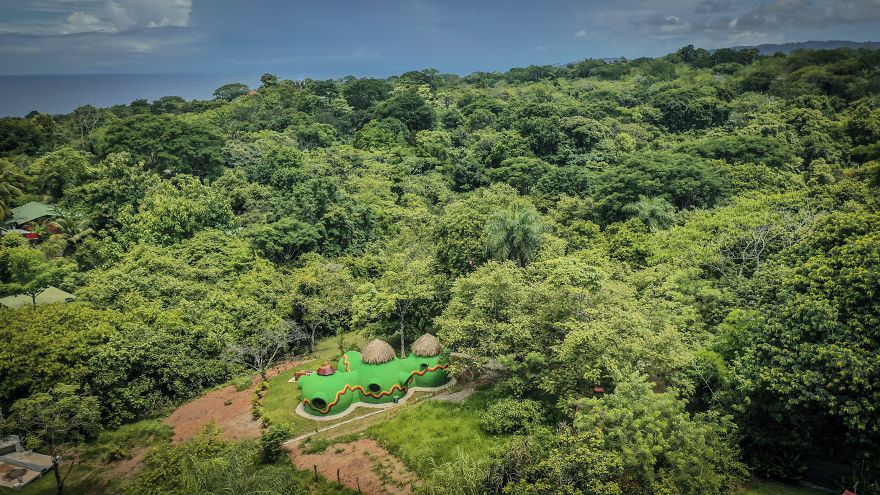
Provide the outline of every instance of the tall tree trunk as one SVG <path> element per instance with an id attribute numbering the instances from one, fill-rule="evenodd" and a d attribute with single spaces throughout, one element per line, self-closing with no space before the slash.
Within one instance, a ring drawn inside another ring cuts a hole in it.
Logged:
<path id="1" fill-rule="evenodd" d="M 405 359 L 405 348 L 404 325 L 404 319 L 401 315 L 400 324 L 400 357 Z"/>
<path id="2" fill-rule="evenodd" d="M 32 300 L 32 304 L 34 308 L 36 305 L 36 294 L 34 293 L 32 295 L 31 293 Z"/>
<path id="3" fill-rule="evenodd" d="M 311 326 L 310 329 L 311 330 L 310 337 L 310 352 L 314 353 L 316 349 L 315 344 L 317 326 Z"/>
<path id="4" fill-rule="evenodd" d="M 52 464 L 55 475 L 56 485 L 56 495 L 62 495 L 63 490 L 64 480 L 60 472 L 60 466 L 57 458 L 53 458 Z"/>

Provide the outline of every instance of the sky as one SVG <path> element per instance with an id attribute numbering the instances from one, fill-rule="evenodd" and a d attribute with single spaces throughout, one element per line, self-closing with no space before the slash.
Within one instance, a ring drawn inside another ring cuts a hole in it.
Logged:
<path id="1" fill-rule="evenodd" d="M 0 75 L 132 73 L 214 73 L 251 75 L 272 72 L 287 77 L 385 76 L 428 67 L 464 75 L 477 70 L 500 70 L 532 64 L 564 63 L 592 57 L 616 57 L 661 56 L 689 43 L 708 48 L 813 40 L 876 41 L 880 32 L 880 0 L 772 0 L 750 1 L 714 0 L 465 0 L 25 0 L 0 0 Z"/>

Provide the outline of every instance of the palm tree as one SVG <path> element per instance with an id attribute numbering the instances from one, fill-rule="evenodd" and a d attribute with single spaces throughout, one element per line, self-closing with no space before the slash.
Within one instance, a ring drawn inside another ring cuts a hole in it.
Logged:
<path id="1" fill-rule="evenodd" d="M 6 219 L 11 213 L 11 209 L 10 204 L 24 193 L 21 189 L 26 181 L 26 177 L 16 165 L 10 161 L 5 159 L 0 159 L 0 220 Z"/>
<path id="2" fill-rule="evenodd" d="M 515 262 L 522 268 L 536 256 L 540 248 L 541 240 L 545 227 L 541 222 L 540 215 L 532 205 L 523 203 L 514 203 L 507 209 L 499 211 L 490 217 L 485 227 L 485 234 L 488 253 L 492 257 L 499 260 L 511 260 Z"/>
<path id="3" fill-rule="evenodd" d="M 94 232 L 90 227 L 90 220 L 81 216 L 80 214 L 72 212 L 67 212 L 60 210 L 56 210 L 59 216 L 55 221 L 58 226 L 60 232 L 66 235 L 69 241 L 74 244 L 77 243 Z"/>
<path id="4" fill-rule="evenodd" d="M 627 204 L 622 207 L 622 212 L 626 214 L 640 219 L 652 230 L 664 229 L 670 226 L 673 222 L 675 218 L 675 207 L 665 199 L 661 197 L 650 198 L 643 195 L 639 195 L 639 201 Z"/>
<path id="5" fill-rule="evenodd" d="M 182 484 L 185 492 L 215 495 L 284 495 L 298 492 L 293 470 L 289 467 L 275 464 L 265 465 L 259 464 L 257 450 L 251 443 L 246 442 L 232 446 L 226 451 L 216 456 L 207 458 L 190 458 L 185 460 L 181 467 Z"/>

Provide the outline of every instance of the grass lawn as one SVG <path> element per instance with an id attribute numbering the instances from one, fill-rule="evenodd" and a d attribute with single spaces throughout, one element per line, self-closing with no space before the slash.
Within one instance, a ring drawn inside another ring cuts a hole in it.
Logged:
<path id="1" fill-rule="evenodd" d="M 805 487 L 773 481 L 753 479 L 740 490 L 736 495 L 828 495 L 826 492 Z"/>
<path id="2" fill-rule="evenodd" d="M 488 396 L 487 392 L 477 392 L 464 401 L 459 403 L 428 400 L 406 408 L 387 421 L 373 425 L 367 431 L 367 435 L 377 440 L 380 445 L 396 455 L 418 474 L 426 478 L 435 467 L 457 459 L 459 449 L 472 459 L 477 461 L 486 459 L 492 448 L 505 442 L 506 437 L 489 435 L 482 431 L 479 426 L 480 416 L 485 409 Z"/>
<path id="3" fill-rule="evenodd" d="M 330 337 L 320 340 L 317 344 L 313 359 L 305 363 L 277 375 L 269 379 L 269 388 L 263 400 L 263 412 L 265 417 L 274 424 L 288 426 L 294 434 L 301 433 L 331 425 L 334 422 L 326 421 L 319 422 L 306 419 L 296 415 L 295 410 L 301 400 L 300 392 L 298 384 L 289 381 L 296 371 L 315 369 L 326 360 L 335 366 L 336 360 L 340 357 L 338 337 Z M 345 335 L 345 348 L 350 349 L 360 349 L 367 341 L 365 336 L 356 332 L 352 332 Z M 362 409 L 353 412 L 342 419 L 350 419 L 357 416 L 361 411 L 368 412 L 370 410 Z"/>

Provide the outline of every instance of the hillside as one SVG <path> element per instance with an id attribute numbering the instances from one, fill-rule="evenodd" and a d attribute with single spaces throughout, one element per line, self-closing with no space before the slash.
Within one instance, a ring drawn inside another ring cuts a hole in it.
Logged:
<path id="1" fill-rule="evenodd" d="M 880 42 L 871 41 L 867 42 L 859 42 L 839 40 L 829 40 L 825 41 L 816 41 L 794 42 L 775 44 L 763 44 L 751 46 L 740 46 L 730 47 L 731 49 L 738 50 L 753 48 L 758 50 L 761 55 L 772 55 L 776 53 L 788 54 L 796 50 L 829 50 L 841 48 L 856 50 L 862 48 L 875 49 L 880 48 Z"/>
<path id="2" fill-rule="evenodd" d="M 769 58 L 754 50 L 705 50 L 688 46 L 664 57 L 607 63 L 601 60 L 459 75 L 419 69 L 385 79 L 287 80 L 265 73 L 258 88 L 232 82 L 216 89 L 211 101 L 169 97 L 104 108 L 84 106 L 69 114 L 0 119 L 0 203 L 4 232 L 0 244 L 0 296 L 23 295 L 33 304 L 0 310 L 0 426 L 37 450 L 56 454 L 64 469 L 81 460 L 71 479 L 77 493 L 349 493 L 334 483 L 332 465 L 290 463 L 286 453 L 358 459 L 388 452 L 388 462 L 370 457 L 371 486 L 392 487 L 395 472 L 414 493 L 456 493 L 575 494 L 728 494 L 777 489 L 797 479 L 862 495 L 880 493 L 880 333 L 880 50 L 802 50 Z M 437 335 L 465 392 L 455 401 L 419 400 L 370 418 L 354 440 L 282 447 L 283 442 L 323 424 L 294 413 L 302 398 L 291 377 L 380 337 L 403 355 L 424 332 Z M 108 484 L 93 478 L 127 459 L 136 466 Z M 33 491 L 51 489 L 51 473 Z M 279 375 L 267 370 L 288 359 Z"/>

